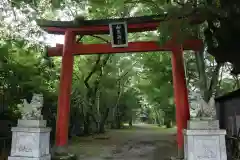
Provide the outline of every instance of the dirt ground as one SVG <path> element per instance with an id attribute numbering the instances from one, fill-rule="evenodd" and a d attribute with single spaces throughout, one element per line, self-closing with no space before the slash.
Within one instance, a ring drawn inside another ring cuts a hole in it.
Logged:
<path id="1" fill-rule="evenodd" d="M 69 148 L 69 151 L 77 155 L 79 159 L 84 160 L 168 160 L 172 156 L 176 156 L 177 151 L 175 134 L 176 130 L 174 129 L 166 129 L 160 128 L 156 126 L 144 124 L 136 124 L 133 128 L 129 129 L 113 130 L 108 131 L 106 134 L 102 135 L 88 137 L 74 138 Z"/>

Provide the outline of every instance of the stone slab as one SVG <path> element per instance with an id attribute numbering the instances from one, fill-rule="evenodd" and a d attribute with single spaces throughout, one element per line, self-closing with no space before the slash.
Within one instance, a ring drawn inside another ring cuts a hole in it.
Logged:
<path id="1" fill-rule="evenodd" d="M 18 120 L 18 127 L 34 128 L 45 128 L 46 126 L 47 121 L 45 120 Z"/>
<path id="2" fill-rule="evenodd" d="M 201 130 L 184 130 L 184 152 L 185 160 L 227 160 L 225 138 L 226 131 L 224 130 L 205 130 L 199 129 Z"/>
<path id="3" fill-rule="evenodd" d="M 189 120 L 187 125 L 188 129 L 192 130 L 197 129 L 197 130 L 200 129 L 206 130 L 215 129 L 219 129 L 219 121 L 217 120 Z"/>
<path id="4" fill-rule="evenodd" d="M 45 132 L 50 132 L 51 130 L 51 128 L 33 128 L 19 127 L 12 127 L 11 131 L 14 132 L 34 132 L 38 133 Z"/>
<path id="5" fill-rule="evenodd" d="M 51 129 L 49 128 L 27 128 L 15 127 L 13 128 L 12 139 L 11 156 L 14 157 L 26 157 L 39 158 L 45 155 L 48 155 L 50 150 L 49 145 L 50 147 L 50 133 Z"/>
<path id="6" fill-rule="evenodd" d="M 19 156 L 20 157 L 14 156 L 10 156 L 9 155 L 8 160 L 51 160 L 51 156 L 49 155 L 44 155 L 46 156 L 38 157 L 39 158 L 31 157 L 21 157 Z"/>
<path id="7" fill-rule="evenodd" d="M 185 130 L 183 131 L 184 135 L 189 136 L 199 136 L 197 135 L 209 136 L 222 135 L 226 135 L 226 130 L 222 129 L 214 130 L 205 130 L 199 129 L 201 130 Z"/>

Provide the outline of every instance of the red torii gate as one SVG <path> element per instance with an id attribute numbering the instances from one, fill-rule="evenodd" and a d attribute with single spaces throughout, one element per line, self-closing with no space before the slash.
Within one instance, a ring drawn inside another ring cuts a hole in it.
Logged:
<path id="1" fill-rule="evenodd" d="M 110 43 L 100 44 L 84 44 L 76 42 L 76 35 L 80 35 L 109 34 L 109 23 L 116 22 L 126 22 L 128 32 L 139 32 L 156 30 L 159 25 L 159 19 L 162 17 L 158 16 L 147 16 L 130 18 L 98 20 L 85 20 L 81 22 L 81 25 L 73 21 L 58 21 L 38 20 L 38 25 L 48 32 L 48 33 L 65 35 L 64 44 L 57 44 L 56 47 L 51 47 L 47 49 L 48 56 L 62 56 L 62 63 L 60 83 L 60 91 L 58 99 L 58 109 L 56 129 L 56 147 L 62 147 L 68 144 L 68 130 L 70 107 L 70 99 L 72 78 L 74 55 L 101 54 L 105 54 L 131 52 L 166 51 L 172 51 L 172 69 L 174 90 L 174 94 L 176 106 L 177 137 L 178 145 L 178 149 L 183 151 L 183 143 L 184 143 L 182 131 L 187 127 L 187 121 L 190 117 L 188 98 L 188 93 L 186 85 L 185 76 L 183 57 L 183 50 L 191 50 L 198 51 L 202 49 L 203 45 L 202 41 L 197 39 L 189 40 L 185 41 L 181 46 L 172 40 L 168 41 L 164 46 L 160 46 L 154 41 L 128 42 L 128 47 L 120 48 L 113 48 Z"/>

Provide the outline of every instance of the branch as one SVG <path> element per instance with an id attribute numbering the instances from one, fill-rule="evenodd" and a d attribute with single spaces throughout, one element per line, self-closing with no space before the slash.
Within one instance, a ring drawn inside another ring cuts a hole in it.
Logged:
<path id="1" fill-rule="evenodd" d="M 224 63 L 217 63 L 217 64 L 213 72 L 212 73 L 212 77 L 209 87 L 208 91 L 208 95 L 207 99 L 208 101 L 211 95 L 212 97 L 213 91 L 214 90 L 216 86 L 218 81 L 219 71 L 221 67 L 223 64 Z"/>
<path id="2" fill-rule="evenodd" d="M 98 122 L 93 112 L 89 112 L 88 110 L 88 115 L 89 113 L 90 117 L 92 117 L 92 118 L 95 123 Z"/>
<path id="3" fill-rule="evenodd" d="M 92 70 L 89 74 L 84 81 L 85 86 L 89 89 L 90 89 L 90 87 L 88 83 L 89 80 L 93 74 L 94 73 L 96 72 L 100 62 L 101 56 L 100 54 L 99 54 L 94 66 L 93 66 Z"/>
<path id="4" fill-rule="evenodd" d="M 118 81 L 119 81 L 124 77 L 130 72 L 130 70 L 124 73 L 124 74 L 119 77 Z"/>
<path id="5" fill-rule="evenodd" d="M 82 79 L 84 80 L 84 76 L 85 78 L 84 74 L 84 70 L 83 72 L 82 67 L 79 66 L 81 65 L 77 65 L 78 70 L 80 71 L 82 75 L 81 78 Z"/>
<path id="6" fill-rule="evenodd" d="M 83 37 L 82 35 L 77 39 L 77 43 L 80 42 Z"/>
<path id="7" fill-rule="evenodd" d="M 101 78 L 103 74 L 103 69 L 107 63 L 107 62 L 109 59 L 111 55 L 108 54 L 103 60 L 102 65 L 99 65 L 100 69 L 99 67 L 100 73 L 94 84 L 95 84 L 94 91 L 94 95 L 95 95 L 98 89 L 98 87 L 100 83 Z"/>
<path id="8" fill-rule="evenodd" d="M 72 11 L 70 6 L 65 3 L 65 5 L 68 9 L 68 10 L 73 18 L 76 16 L 73 11 Z M 76 13 L 76 12 L 75 11 L 75 13 Z"/>
<path id="9" fill-rule="evenodd" d="M 223 80 L 223 68 L 218 72 L 220 72 L 220 76 L 217 89 L 218 89 L 217 91 L 217 95 L 218 94 L 221 88 L 220 88 L 222 80 Z"/>
<path id="10" fill-rule="evenodd" d="M 105 42 L 107 43 L 111 43 L 109 41 L 100 36 L 92 35 L 90 36 L 100 39 Z"/>
<path id="11" fill-rule="evenodd" d="M 101 56 L 99 56 L 94 67 L 92 71 L 89 75 L 85 80 L 84 82 L 88 89 L 89 89 L 88 91 L 88 95 L 90 102 L 91 106 L 90 104 L 90 110 L 92 110 L 92 108 L 95 103 L 97 91 L 98 91 L 101 78 L 103 74 L 102 69 L 106 64 L 110 56 L 109 54 L 108 56 L 107 56 L 103 59 L 103 63 L 102 65 L 100 64 Z M 94 83 L 94 87 L 92 88 L 91 89 L 88 83 L 87 83 L 93 73 L 97 71 L 97 69 L 100 70 L 100 73 Z M 90 97 L 91 95 L 91 99 Z"/>
<path id="12" fill-rule="evenodd" d="M 114 108 L 117 108 L 122 94 L 121 86 L 120 82 L 118 82 L 118 86 L 117 97 L 118 95 L 116 102 L 116 104 L 115 104 Z"/>
<path id="13" fill-rule="evenodd" d="M 11 7 L 12 12 L 14 16 L 15 21 L 17 21 L 17 18 L 16 13 L 14 9 L 14 7 Z M 10 4 L 13 2 L 8 1 L 9 5 Z M 15 2 L 15 4 L 16 4 L 16 3 Z"/>
<path id="14" fill-rule="evenodd" d="M 92 35 L 89 36 L 94 37 L 103 41 L 107 43 L 111 43 L 109 41 L 104 38 L 100 36 Z M 78 40 L 77 38 L 77 42 L 79 42 L 83 37 L 84 36 L 80 36 Z"/>
<path id="15" fill-rule="evenodd" d="M 104 67 L 107 63 L 107 62 L 111 56 L 112 55 L 108 54 L 105 59 L 104 59 L 101 67 Z"/>
<path id="16" fill-rule="evenodd" d="M 136 62 L 133 64 L 132 65 L 123 75 L 119 76 L 120 77 L 116 80 L 119 81 L 128 74 L 133 67 L 137 62 Z"/>
<path id="17" fill-rule="evenodd" d="M 80 74 L 78 74 L 75 72 L 73 72 L 73 74 L 74 76 L 72 77 L 76 76 L 76 79 L 79 80 L 81 79 L 79 75 Z"/>

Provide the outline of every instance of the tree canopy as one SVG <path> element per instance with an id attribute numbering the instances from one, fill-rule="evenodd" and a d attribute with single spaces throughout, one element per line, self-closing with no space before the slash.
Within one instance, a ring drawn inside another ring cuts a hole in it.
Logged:
<path id="1" fill-rule="evenodd" d="M 2 12 L 0 24 L 0 74 L 1 100 L 0 107 L 3 113 L 15 120 L 18 116 L 17 105 L 24 98 L 31 99 L 32 92 L 44 93 L 44 103 L 43 114 L 51 125 L 55 125 L 58 92 L 61 62 L 61 58 L 53 58 L 47 57 L 45 48 L 49 43 L 64 38 L 58 36 L 48 35 L 36 25 L 36 19 L 63 20 L 72 20 L 76 18 L 93 19 L 127 17 L 132 17 L 157 14 L 163 15 L 158 32 L 129 33 L 129 41 L 142 40 L 158 40 L 160 45 L 164 44 L 167 40 L 172 38 L 173 33 L 178 34 L 177 41 L 181 42 L 187 38 L 192 37 L 202 38 L 205 43 L 203 50 L 197 54 L 187 50 L 184 56 L 185 60 L 186 76 L 189 93 L 189 100 L 193 108 L 200 94 L 206 101 L 213 95 L 219 96 L 239 88 L 238 76 L 229 74 L 231 70 L 236 71 L 236 61 L 237 41 L 235 37 L 238 37 L 238 1 L 226 2 L 222 0 L 218 1 L 203 0 L 199 1 L 139 0 L 92 0 L 88 1 L 78 0 L 5 0 L 0 3 Z M 168 126 L 175 121 L 175 108 L 172 83 L 171 53 L 163 52 L 150 52 L 148 53 L 136 54 L 92 55 L 75 57 L 71 99 L 71 109 L 70 130 L 71 134 L 88 134 L 92 132 L 104 132 L 106 125 L 115 128 L 121 128 L 122 124 L 126 122 L 130 124 L 134 121 L 138 121 L 147 117 L 148 122 Z M 97 36 L 84 36 L 81 41 L 89 43 L 97 43 L 109 41 L 109 35 L 99 35 Z M 232 62 L 235 66 L 225 62 L 226 61 Z M 223 56 L 229 52 L 227 59 Z"/>

